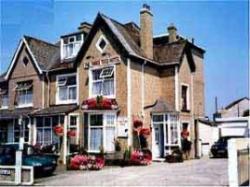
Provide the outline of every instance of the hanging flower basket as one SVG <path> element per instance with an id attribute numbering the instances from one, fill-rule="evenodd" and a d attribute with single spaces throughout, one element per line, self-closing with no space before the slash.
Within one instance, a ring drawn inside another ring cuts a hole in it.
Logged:
<path id="1" fill-rule="evenodd" d="M 57 126 L 53 128 L 54 133 L 58 136 L 63 136 L 64 132 L 64 130 L 62 126 Z"/>
<path id="2" fill-rule="evenodd" d="M 97 109 L 102 110 L 107 109 L 105 110 L 110 109 L 117 109 L 118 107 L 116 100 L 114 99 L 105 98 L 101 96 L 97 96 L 96 98 L 86 99 L 88 100 L 83 101 L 82 106 L 83 109 Z"/>
<path id="3" fill-rule="evenodd" d="M 149 136 L 151 132 L 150 128 L 141 128 L 139 134 L 145 136 L 143 137 L 148 137 Z"/>
<path id="4" fill-rule="evenodd" d="M 67 136 L 70 137 L 75 137 L 76 135 L 76 131 L 74 130 L 70 130 L 67 132 Z"/>

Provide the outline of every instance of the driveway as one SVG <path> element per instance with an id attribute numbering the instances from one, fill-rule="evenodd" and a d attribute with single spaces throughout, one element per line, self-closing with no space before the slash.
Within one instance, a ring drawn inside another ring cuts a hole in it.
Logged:
<path id="1" fill-rule="evenodd" d="M 171 164 L 163 162 L 155 162 L 149 166 L 143 166 L 115 167 L 107 167 L 100 171 L 68 171 L 51 177 L 43 178 L 37 180 L 35 185 L 62 186 L 76 186 L 80 185 L 97 186 L 135 186 L 139 185 L 144 186 L 203 186 L 228 186 L 227 167 L 227 159 L 217 159 L 201 158 L 203 159 L 186 161 L 183 163 L 177 163 Z"/>

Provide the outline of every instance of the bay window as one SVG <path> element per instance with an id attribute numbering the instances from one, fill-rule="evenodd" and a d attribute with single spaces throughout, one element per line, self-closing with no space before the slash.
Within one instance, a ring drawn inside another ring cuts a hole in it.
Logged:
<path id="1" fill-rule="evenodd" d="M 73 103 L 77 101 L 77 86 L 76 75 L 74 74 L 70 74 L 72 75 L 59 75 L 57 78 L 57 103 L 60 104 L 69 103 Z"/>
<path id="2" fill-rule="evenodd" d="M 176 146 L 180 145 L 180 134 L 179 129 L 178 116 L 175 114 L 154 114 L 152 118 L 153 124 L 153 126 L 160 124 L 162 124 L 164 136 L 164 143 L 165 145 L 170 147 L 172 146 Z"/>
<path id="3" fill-rule="evenodd" d="M 59 144 L 60 140 L 60 138 L 54 133 L 53 128 L 59 124 L 63 124 L 64 123 L 64 119 L 63 116 L 56 116 L 52 117 L 37 117 L 36 120 L 36 129 L 37 133 L 36 138 L 37 138 L 36 143 L 40 145 L 44 145 Z"/>
<path id="4" fill-rule="evenodd" d="M 19 107 L 21 107 L 32 106 L 33 90 L 32 88 L 33 84 L 32 86 L 32 81 L 24 81 L 26 82 L 21 82 L 17 83 L 15 99 L 15 104 Z"/>
<path id="5" fill-rule="evenodd" d="M 109 67 L 94 69 L 91 70 L 91 79 L 92 81 L 90 85 L 90 95 L 94 97 L 100 95 L 108 97 L 114 97 L 115 93 L 113 92 L 115 91 L 114 84 L 114 66 L 109 66 Z"/>
<path id="6" fill-rule="evenodd" d="M 99 152 L 102 147 L 105 152 L 114 152 L 115 148 L 114 143 L 116 135 L 116 127 L 115 129 L 116 122 L 115 124 L 116 119 L 116 115 L 112 113 L 104 113 L 102 114 L 89 114 L 89 130 L 88 128 L 89 134 L 89 139 L 88 150 L 91 152 Z"/>
<path id="7" fill-rule="evenodd" d="M 8 92 L 9 91 L 0 89 L 0 109 L 3 109 L 8 108 L 9 101 Z"/>

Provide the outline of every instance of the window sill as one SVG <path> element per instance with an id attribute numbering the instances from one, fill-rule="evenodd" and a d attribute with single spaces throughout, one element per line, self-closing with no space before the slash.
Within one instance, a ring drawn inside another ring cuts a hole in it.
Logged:
<path id="1" fill-rule="evenodd" d="M 8 106 L 2 106 L 1 108 L 0 106 L 0 110 L 3 110 L 8 109 Z"/>
<path id="2" fill-rule="evenodd" d="M 181 109 L 181 112 L 190 113 L 190 109 Z"/>
<path id="3" fill-rule="evenodd" d="M 58 101 L 57 100 L 56 105 L 69 104 L 77 104 L 77 100 L 68 100 L 66 101 Z"/>
<path id="4" fill-rule="evenodd" d="M 116 98 L 115 95 L 107 95 L 109 96 L 103 95 L 91 95 L 91 97 L 90 95 L 88 99 L 95 98 L 98 96 L 102 96 L 103 98 L 114 99 Z"/>
<path id="5" fill-rule="evenodd" d="M 26 105 L 20 105 L 14 107 L 16 108 L 22 108 L 33 107 L 33 104 L 24 104 Z"/>

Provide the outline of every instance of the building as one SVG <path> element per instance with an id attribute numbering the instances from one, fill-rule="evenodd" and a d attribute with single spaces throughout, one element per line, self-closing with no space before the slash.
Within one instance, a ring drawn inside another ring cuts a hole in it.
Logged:
<path id="1" fill-rule="evenodd" d="M 140 27 L 133 22 L 123 24 L 98 12 L 94 24 L 82 23 L 76 32 L 61 36 L 60 42 L 53 44 L 27 36 L 23 36 L 7 71 L 0 79 L 1 97 L 0 124 L 0 133 L 2 141 L 7 143 L 18 142 L 20 135 L 20 129 L 18 124 L 22 123 L 24 131 L 22 131 L 26 142 L 36 145 L 46 145 L 55 144 L 61 157 L 62 162 L 66 163 L 66 156 L 78 146 L 82 147 L 90 153 L 99 153 L 101 148 L 108 155 L 115 155 L 115 142 L 119 142 L 122 152 L 128 147 L 138 148 L 133 130 L 133 124 L 135 120 L 141 120 L 145 127 L 152 129 L 152 133 L 148 140 L 148 146 L 152 151 L 154 158 L 160 158 L 171 152 L 173 148 L 181 147 L 181 140 L 180 133 L 183 126 L 188 126 L 190 133 L 190 140 L 193 144 L 192 152 L 193 158 L 195 153 L 195 120 L 204 116 L 204 81 L 203 66 L 204 50 L 179 35 L 175 26 L 171 25 L 166 29 L 166 33 L 160 36 L 153 36 L 153 15 L 148 5 L 143 5 L 140 14 Z M 55 134 L 53 127 L 62 126 L 63 130 L 59 137 Z M 76 131 L 74 138 L 69 136 L 69 131 Z"/>

